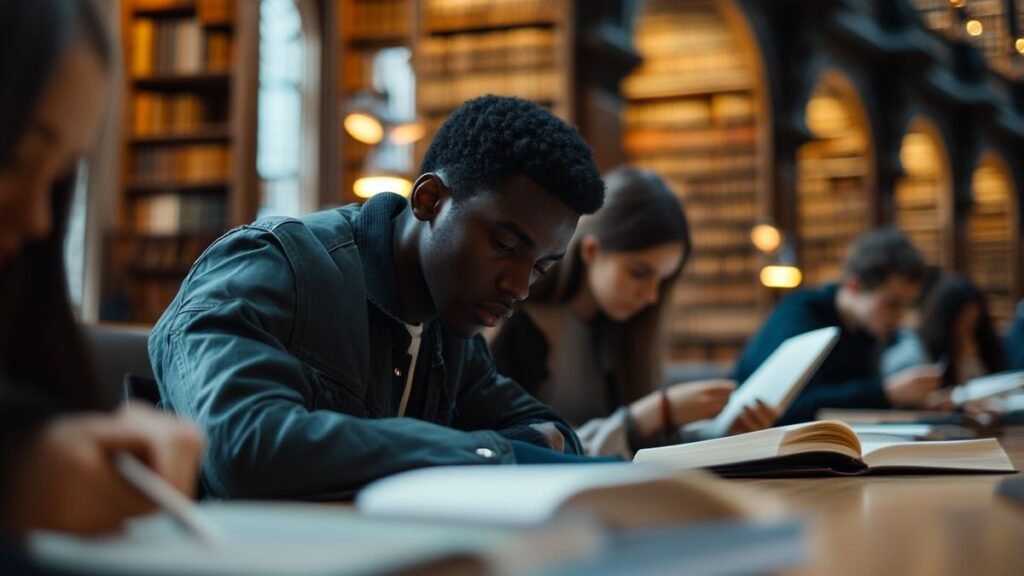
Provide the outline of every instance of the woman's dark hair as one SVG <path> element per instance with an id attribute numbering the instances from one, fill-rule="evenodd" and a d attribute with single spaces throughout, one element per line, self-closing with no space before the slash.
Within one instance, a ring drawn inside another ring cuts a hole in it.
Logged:
<path id="1" fill-rule="evenodd" d="M 959 344 L 955 337 L 955 328 L 958 316 L 970 305 L 978 306 L 979 313 L 974 335 L 977 350 L 987 374 L 1005 370 L 1005 360 L 1001 341 L 994 327 L 984 295 L 965 278 L 959 275 L 943 277 L 931 292 L 922 310 L 921 323 L 918 332 L 926 351 L 935 362 L 944 359 L 948 362 L 945 379 L 945 385 L 954 385 L 959 372 L 958 351 Z"/>
<path id="2" fill-rule="evenodd" d="M 594 323 L 599 349 L 611 374 L 612 384 L 626 395 L 619 403 L 632 402 L 660 386 L 662 375 L 661 319 L 668 300 L 666 293 L 678 277 L 692 251 L 692 244 L 687 220 L 682 202 L 663 180 L 653 172 L 629 167 L 615 170 L 606 176 L 606 196 L 604 206 L 593 215 L 582 217 L 564 260 L 532 288 L 530 301 L 567 302 L 582 289 L 586 280 L 585 268 L 580 251 L 580 240 L 589 235 L 597 237 L 601 250 L 611 252 L 627 252 L 643 250 L 670 243 L 679 243 L 683 249 L 683 257 L 677 270 L 660 285 L 658 303 L 624 322 L 618 324 L 600 313 Z"/>
<path id="3" fill-rule="evenodd" d="M 0 373 L 10 381 L 31 387 L 33 391 L 48 398 L 59 407 L 70 409 L 92 409 L 104 407 L 109 396 L 98 388 L 92 374 L 88 351 L 74 317 L 68 295 L 64 259 L 64 239 L 75 177 L 71 174 L 52 186 L 53 229 L 49 237 L 26 244 L 21 252 L 0 268 Z M 112 50 L 108 34 L 97 9 L 91 0 L 4 0 L 0 5 L 0 164 L 7 164 L 15 150 L 54 71 L 65 53 L 81 38 L 109 69 Z"/>

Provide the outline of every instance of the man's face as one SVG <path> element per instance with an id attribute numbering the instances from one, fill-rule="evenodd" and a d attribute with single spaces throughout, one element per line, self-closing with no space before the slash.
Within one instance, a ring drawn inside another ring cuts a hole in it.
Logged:
<path id="1" fill-rule="evenodd" d="M 512 313 L 515 304 L 528 296 L 530 286 L 562 257 L 575 230 L 579 215 L 527 178 L 519 176 L 512 178 L 497 190 L 480 192 L 456 202 L 448 194 L 442 199 L 435 216 L 428 225 L 429 232 L 421 246 L 421 262 L 426 283 L 441 320 L 458 336 L 470 337 L 485 327 L 494 326 Z"/>
<path id="2" fill-rule="evenodd" d="M 858 278 L 846 279 L 845 285 L 853 296 L 851 300 L 851 311 L 857 322 L 862 328 L 879 340 L 887 340 L 901 325 L 904 316 L 919 295 L 920 283 L 898 276 L 890 276 L 884 283 L 871 290 L 865 288 Z"/>

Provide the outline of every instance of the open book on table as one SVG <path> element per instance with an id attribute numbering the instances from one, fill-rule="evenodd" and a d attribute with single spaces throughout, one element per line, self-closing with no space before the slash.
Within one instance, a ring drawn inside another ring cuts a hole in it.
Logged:
<path id="1" fill-rule="evenodd" d="M 753 405 L 755 401 L 759 400 L 772 407 L 781 415 L 786 411 L 838 341 L 840 330 L 834 326 L 819 329 L 792 337 L 783 342 L 733 393 L 724 409 L 712 420 L 697 422 L 687 426 L 687 431 L 700 437 L 713 438 L 726 436 L 733 423 L 746 407 Z"/>
<path id="2" fill-rule="evenodd" d="M 634 528 L 704 521 L 748 518 L 775 512 L 758 506 L 759 498 L 750 496 L 746 488 L 728 483 L 704 473 L 674 474 L 657 467 L 636 466 L 628 463 L 497 466 L 463 466 L 424 468 L 388 477 L 370 484 L 357 495 L 356 504 L 360 512 L 377 517 L 450 521 L 486 525 L 529 526 L 541 525 L 562 517 L 585 517 L 610 528 Z"/>
<path id="3" fill-rule="evenodd" d="M 907 442 L 897 437 L 881 435 L 866 435 L 860 438 L 850 426 L 840 421 L 828 420 L 793 425 L 700 442 L 640 450 L 634 458 L 634 462 L 656 464 L 678 469 L 704 468 L 725 476 L 855 475 L 871 473 L 966 472 L 1010 473 L 1016 470 L 996 439 L 923 442 Z"/>

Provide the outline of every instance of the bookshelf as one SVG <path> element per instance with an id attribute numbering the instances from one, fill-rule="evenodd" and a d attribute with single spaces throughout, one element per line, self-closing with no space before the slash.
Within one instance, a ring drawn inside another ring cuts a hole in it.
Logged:
<path id="1" fill-rule="evenodd" d="M 338 60 L 341 69 L 338 78 L 337 91 L 342 120 L 361 96 L 379 95 L 379 91 L 375 85 L 374 66 L 379 54 L 383 51 L 395 48 L 414 48 L 418 14 L 417 0 L 340 0 L 337 27 L 339 31 Z M 338 201 L 343 204 L 364 200 L 355 196 L 353 191 L 355 181 L 369 172 L 368 162 L 371 152 L 371 145 L 360 142 L 341 127 L 340 132 L 340 144 L 341 166 L 339 182 Z"/>
<path id="2" fill-rule="evenodd" d="M 416 59 L 417 83 L 417 110 L 427 127 L 427 136 L 416 145 L 415 156 L 417 164 L 423 156 L 433 134 L 451 111 L 464 101 L 488 93 L 517 96 L 540 103 L 568 121 L 573 118 L 572 64 L 570 58 L 572 46 L 573 5 L 569 0 L 511 0 L 500 2 L 485 0 L 421 0 L 420 5 L 421 25 L 417 35 Z"/>
<path id="3" fill-rule="evenodd" d="M 797 247 L 805 285 L 814 286 L 839 280 L 842 262 L 849 245 L 858 235 L 872 227 L 870 194 L 871 190 L 872 168 L 870 161 L 870 142 L 862 107 L 852 86 L 839 73 L 831 72 L 824 75 L 812 93 L 806 109 L 806 123 L 812 134 L 812 139 L 801 146 L 797 153 Z"/>
<path id="4" fill-rule="evenodd" d="M 922 253 L 929 265 L 944 268 L 953 268 L 953 254 L 949 243 L 952 237 L 950 181 L 948 169 L 949 161 L 938 132 L 930 121 L 919 119 L 912 123 L 901 143 L 900 158 L 904 175 L 896 181 L 894 191 L 894 223 L 903 230 Z"/>
<path id="5" fill-rule="evenodd" d="M 652 0 L 645 4 L 636 23 L 636 46 L 644 60 L 622 85 L 627 104 L 624 117 L 624 149 L 631 164 L 652 170 L 664 177 L 683 199 L 690 222 L 695 249 L 679 283 L 673 288 L 671 320 L 668 327 L 674 359 L 732 360 L 748 337 L 756 331 L 763 316 L 758 304 L 765 292 L 758 282 L 759 257 L 750 240 L 750 231 L 761 215 L 758 208 L 758 113 L 752 66 L 716 2 L 709 0 L 686 2 Z"/>
<path id="6" fill-rule="evenodd" d="M 1014 222 L 1015 206 L 1015 192 L 1005 163 L 992 152 L 982 157 L 972 177 L 972 203 L 967 222 L 967 270 L 970 278 L 986 296 L 992 317 L 1002 329 L 1013 316 L 1016 303 L 1016 286 L 1019 281 L 1021 254 L 1018 245 L 1020 236 Z"/>
<path id="7" fill-rule="evenodd" d="M 1010 20 L 1012 16 L 1006 0 L 976 0 L 962 1 L 958 7 L 949 0 L 912 0 L 911 3 L 921 16 L 923 21 L 927 27 L 951 39 L 967 41 L 983 54 L 990 67 L 1010 76 L 1020 77 L 1020 56 L 1015 48 L 1015 38 L 1010 35 Z M 1015 9 L 1019 21 L 1024 7 L 1018 0 L 1012 0 L 1017 3 Z"/>
<path id="8" fill-rule="evenodd" d="M 174 297 L 191 264 L 220 233 L 255 216 L 251 194 L 255 168 L 252 146 L 255 120 L 255 75 L 249 71 L 255 66 L 258 3 L 235 0 L 131 0 L 122 3 L 122 29 L 126 70 L 121 191 L 118 229 L 109 239 L 108 261 L 101 315 L 103 320 L 153 324 Z"/>

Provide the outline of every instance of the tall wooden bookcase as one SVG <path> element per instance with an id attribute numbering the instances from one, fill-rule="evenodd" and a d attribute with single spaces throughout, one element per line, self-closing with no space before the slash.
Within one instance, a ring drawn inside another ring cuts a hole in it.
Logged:
<path id="1" fill-rule="evenodd" d="M 192 263 L 217 236 L 232 226 L 252 220 L 256 212 L 255 143 L 258 30 L 258 3 L 245 0 L 128 0 L 122 3 L 122 24 L 125 65 L 122 173 L 118 231 L 110 238 L 101 306 L 101 320 L 151 324 L 171 301 Z"/>

